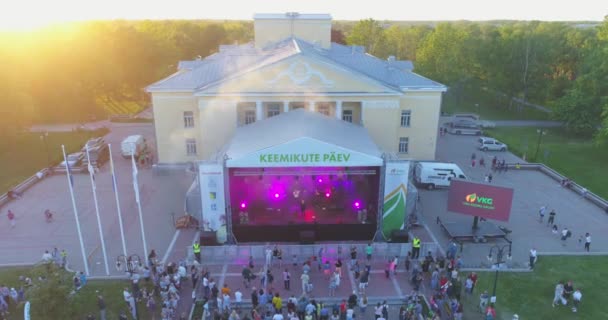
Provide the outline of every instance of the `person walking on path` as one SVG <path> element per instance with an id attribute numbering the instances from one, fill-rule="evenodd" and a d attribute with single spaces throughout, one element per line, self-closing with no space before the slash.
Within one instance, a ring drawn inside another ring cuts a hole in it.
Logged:
<path id="1" fill-rule="evenodd" d="M 201 251 L 200 244 L 198 241 L 193 244 L 193 252 L 195 256 L 196 261 L 199 263 L 201 263 Z"/>
<path id="2" fill-rule="evenodd" d="M 272 264 L 272 260 L 273 250 L 269 247 L 267 247 L 265 251 L 265 265 L 267 268 L 271 268 Z"/>
<path id="3" fill-rule="evenodd" d="M 584 248 L 586 252 L 589 252 L 590 250 L 591 238 L 590 233 L 587 232 L 585 235 L 585 241 Z"/>
<path id="4" fill-rule="evenodd" d="M 419 259 L 420 250 L 421 242 L 420 238 L 417 237 L 419 236 L 414 236 L 413 240 L 412 241 L 412 258 L 417 260 L 418 259 Z"/>
<path id="5" fill-rule="evenodd" d="M 290 273 L 287 268 L 286 268 L 283 273 L 284 289 L 286 290 L 290 290 L 290 280 L 291 276 Z"/>
<path id="6" fill-rule="evenodd" d="M 351 269 L 354 266 L 357 260 L 357 247 L 354 245 L 352 245 L 350 251 L 350 255 L 351 259 L 350 263 Z"/>
<path id="7" fill-rule="evenodd" d="M 371 261 L 373 252 L 373 248 L 371 243 L 368 243 L 367 247 L 366 248 L 366 252 L 367 260 L 370 261 Z"/>
<path id="8" fill-rule="evenodd" d="M 61 253 L 60 251 L 61 261 L 61 268 L 63 269 L 67 267 L 67 257 L 68 255 L 65 249 L 62 249 Z"/>
<path id="9" fill-rule="evenodd" d="M 529 261 L 530 269 L 533 270 L 536 262 L 537 260 L 537 252 L 535 248 L 533 248 L 530 250 Z"/>
<path id="10" fill-rule="evenodd" d="M 539 222 L 542 223 L 547 209 L 547 206 L 545 205 L 543 206 L 541 206 L 539 210 Z"/>
<path id="11" fill-rule="evenodd" d="M 562 246 L 566 247 L 566 242 L 567 238 L 571 236 L 571 232 L 567 229 L 569 228 L 564 227 L 561 233 Z"/>
<path id="12" fill-rule="evenodd" d="M 552 209 L 549 214 L 549 219 L 548 217 L 547 224 L 548 226 L 552 226 L 554 224 L 555 220 L 556 213 L 554 209 Z"/>
<path id="13" fill-rule="evenodd" d="M 11 229 L 12 228 L 14 228 L 16 224 L 15 214 L 10 210 L 8 210 L 7 217 L 9 221 Z"/>
<path id="14" fill-rule="evenodd" d="M 302 291 L 302 295 L 306 295 L 310 278 L 308 274 L 307 273 L 303 273 L 301 276 Z"/>

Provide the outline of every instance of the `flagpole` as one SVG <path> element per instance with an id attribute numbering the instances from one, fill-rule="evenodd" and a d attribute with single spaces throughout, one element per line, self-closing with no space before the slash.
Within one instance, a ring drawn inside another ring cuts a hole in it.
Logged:
<path id="1" fill-rule="evenodd" d="M 137 178 L 138 173 L 137 166 L 134 159 L 134 154 L 137 149 L 134 144 L 131 152 L 133 176 L 133 184 L 138 211 L 139 215 L 141 232 L 144 250 L 144 254 L 145 260 L 148 264 L 147 257 L 148 252 L 147 245 L 144 228 L 144 224 L 141 205 L 140 197 L 139 193 L 138 176 Z"/>
<path id="2" fill-rule="evenodd" d="M 109 153 L 112 179 L 112 180 L 117 208 L 117 211 L 119 220 L 119 224 L 122 243 L 123 254 L 125 257 L 125 264 L 126 266 L 127 255 L 126 244 L 123 226 L 121 209 L 118 192 L 115 172 L 114 167 L 113 158 L 111 148 L 111 144 L 108 144 Z"/>
<path id="3" fill-rule="evenodd" d="M 94 169 L 91 164 L 90 159 L 88 143 L 85 146 L 87 158 L 88 168 L 89 173 L 92 185 L 92 189 L 96 214 L 97 221 L 100 237 L 103 256 L 105 265 L 106 275 L 110 275 L 106 249 L 105 244 L 102 227 L 100 217 L 98 202 L 96 192 L 96 186 L 94 176 Z"/>
<path id="4" fill-rule="evenodd" d="M 66 155 L 65 147 L 66 146 L 62 145 L 62 149 L 64 160 L 66 164 L 66 175 L 68 182 L 69 189 L 75 218 L 80 245 L 82 255 L 84 264 L 85 273 L 90 276 L 86 255 L 82 235 L 80 225 L 77 208 L 73 189 L 72 180 L 69 163 L 68 163 Z"/>

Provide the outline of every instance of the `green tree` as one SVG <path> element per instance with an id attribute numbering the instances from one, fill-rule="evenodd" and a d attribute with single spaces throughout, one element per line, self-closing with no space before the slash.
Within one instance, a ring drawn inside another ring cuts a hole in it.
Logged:
<path id="1" fill-rule="evenodd" d="M 383 26 L 378 21 L 371 19 L 367 19 L 365 20 L 361 20 L 357 22 L 351 31 L 347 36 L 346 40 L 349 45 L 357 45 L 364 46 L 367 52 L 373 55 L 381 58 L 385 58 L 388 56 L 386 36 L 385 35 Z"/>
<path id="2" fill-rule="evenodd" d="M 388 48 L 387 50 L 389 54 L 395 55 L 398 60 L 407 60 L 416 61 L 416 52 L 420 47 L 424 39 L 432 30 L 430 27 L 422 25 L 418 26 L 403 27 L 394 25 L 385 30 L 386 39 Z"/>

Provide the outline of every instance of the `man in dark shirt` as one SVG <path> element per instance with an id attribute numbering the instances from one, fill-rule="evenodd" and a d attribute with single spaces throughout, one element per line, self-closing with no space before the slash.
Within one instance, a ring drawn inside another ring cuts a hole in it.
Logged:
<path id="1" fill-rule="evenodd" d="M 564 290 L 563 295 L 567 302 L 568 299 L 569 300 L 574 290 L 573 285 L 571 280 L 564 285 Z"/>
<path id="2" fill-rule="evenodd" d="M 258 304 L 259 304 L 259 300 L 257 292 L 255 287 L 253 287 L 252 290 L 251 297 L 251 301 L 254 309 L 257 308 Z"/>
<path id="3" fill-rule="evenodd" d="M 556 214 L 555 210 L 551 210 L 550 214 L 549 212 L 549 217 L 547 223 L 548 226 L 552 226 L 554 223 L 555 218 Z"/>

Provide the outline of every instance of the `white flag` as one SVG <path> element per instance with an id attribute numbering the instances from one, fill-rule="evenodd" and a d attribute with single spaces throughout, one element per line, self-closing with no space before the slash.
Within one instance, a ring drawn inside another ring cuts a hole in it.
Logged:
<path id="1" fill-rule="evenodd" d="M 96 189 L 95 176 L 95 170 L 93 166 L 91 164 L 89 151 L 88 142 L 86 146 L 85 144 L 86 150 L 88 167 L 88 171 L 90 175 L 93 188 Z"/>
<path id="2" fill-rule="evenodd" d="M 136 163 L 134 159 L 134 156 L 132 156 L 132 166 L 133 184 L 136 201 L 138 203 L 140 203 L 140 199 L 138 183 L 138 171 Z"/>

